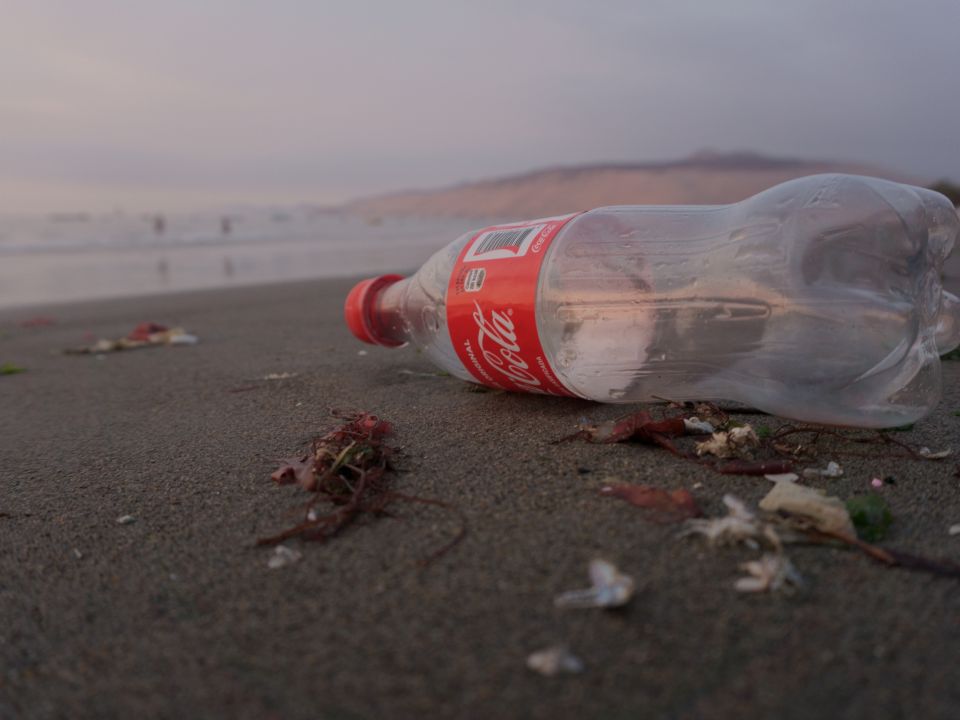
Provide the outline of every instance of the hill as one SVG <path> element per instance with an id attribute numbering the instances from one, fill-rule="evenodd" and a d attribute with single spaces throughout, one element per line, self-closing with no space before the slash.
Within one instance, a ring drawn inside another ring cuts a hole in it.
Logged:
<path id="1" fill-rule="evenodd" d="M 681 160 L 656 163 L 607 164 L 550 168 L 508 177 L 467 183 L 433 190 L 410 190 L 356 200 L 347 204 L 344 209 L 369 216 L 415 215 L 425 216 L 521 218 L 552 215 L 606 205 L 625 204 L 720 204 L 739 201 L 775 184 L 804 175 L 833 172 L 878 176 L 906 182 L 916 181 L 904 175 L 864 164 L 769 157 L 753 153 L 726 153 L 701 152 Z"/>

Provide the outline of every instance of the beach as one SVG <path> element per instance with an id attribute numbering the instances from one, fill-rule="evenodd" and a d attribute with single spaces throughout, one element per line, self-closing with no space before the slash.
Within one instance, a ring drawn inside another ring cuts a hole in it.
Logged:
<path id="1" fill-rule="evenodd" d="M 796 546 L 788 551 L 806 586 L 795 595 L 735 592 L 740 564 L 759 556 L 746 548 L 712 548 L 697 538 L 678 539 L 678 525 L 648 522 L 642 510 L 596 492 L 610 481 L 690 489 L 710 517 L 724 514 L 722 496 L 731 492 L 752 506 L 771 489 L 764 477 L 726 476 L 647 445 L 553 444 L 583 421 L 615 418 L 629 409 L 561 398 L 482 392 L 440 373 L 413 349 L 366 347 L 351 337 L 342 319 L 342 302 L 354 279 L 328 279 L 0 310 L 0 361 L 27 369 L 0 379 L 0 718 L 228 717 L 243 718 L 555 718 L 560 717 L 647 718 L 956 718 L 959 704 L 960 581 L 885 566 L 842 547 Z M 368 411 L 394 423 L 398 457 L 397 491 L 450 504 L 466 518 L 466 538 L 425 567 L 419 562 L 457 535 L 460 517 L 448 508 L 412 503 L 393 504 L 390 517 L 365 518 L 325 544 L 288 542 L 303 558 L 281 569 L 267 568 L 272 551 L 255 543 L 302 518 L 305 492 L 269 480 L 280 459 L 300 454 L 313 437 L 337 426 L 332 409 Z M 955 457 L 933 463 L 894 458 L 865 446 L 860 455 L 837 456 L 846 474 L 820 484 L 841 499 L 871 491 L 875 477 L 895 519 L 885 544 L 918 555 L 959 559 L 960 490 Z M 636 597 L 622 610 L 558 610 L 552 601 L 558 593 L 587 585 L 587 563 L 598 556 L 613 562 L 637 581 Z M 918 446 L 960 451 L 960 362 L 944 362 L 944 398 L 936 412 L 896 438 Z M 154 348 L 104 355 L 64 356 L 60 349 L 124 335 L 144 320 L 180 327 L 200 338 L 196 346 Z M 562 642 L 584 661 L 584 673 L 547 678 L 526 669 L 529 653 Z M 776 428 L 779 419 L 743 414 L 737 420 Z M 31 317 L 49 317 L 55 324 L 20 325 Z"/>

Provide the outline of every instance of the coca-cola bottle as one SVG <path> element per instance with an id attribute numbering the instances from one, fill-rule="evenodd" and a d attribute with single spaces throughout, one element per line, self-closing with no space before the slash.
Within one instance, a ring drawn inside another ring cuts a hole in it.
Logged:
<path id="1" fill-rule="evenodd" d="M 941 268 L 960 231 L 960 222 L 950 201 L 933 191 L 873 178 L 832 174 L 791 180 L 736 204 L 717 206 L 618 206 L 564 216 L 495 226 L 465 234 L 434 255 L 412 277 L 384 276 L 359 283 L 346 300 L 346 319 L 355 336 L 367 342 L 394 348 L 410 342 L 455 377 L 503 389 L 573 396 L 604 402 L 728 399 L 797 420 L 867 427 L 892 427 L 915 421 L 933 410 L 941 393 L 939 354 L 960 345 L 960 303 L 941 287 Z"/>

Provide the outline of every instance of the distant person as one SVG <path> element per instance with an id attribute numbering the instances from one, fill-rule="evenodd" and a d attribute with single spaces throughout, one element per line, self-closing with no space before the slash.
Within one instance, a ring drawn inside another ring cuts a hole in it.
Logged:
<path id="1" fill-rule="evenodd" d="M 221 234 L 224 236 L 228 236 L 232 231 L 232 222 L 230 216 L 222 216 L 220 222 Z"/>
<path id="2" fill-rule="evenodd" d="M 165 233 L 166 225 L 166 221 L 164 215 L 156 215 L 153 220 L 153 228 L 156 235 L 162 235 Z"/>

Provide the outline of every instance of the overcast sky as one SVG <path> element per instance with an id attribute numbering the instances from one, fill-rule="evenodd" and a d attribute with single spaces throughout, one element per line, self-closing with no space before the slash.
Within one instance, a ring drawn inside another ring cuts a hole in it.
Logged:
<path id="1" fill-rule="evenodd" d="M 428 187 L 562 164 L 670 159 L 704 148 L 871 162 L 927 178 L 960 177 L 960 0 L 638 0 L 619 2 L 549 0 L 326 2 L 319 0 L 0 0 L 0 211 L 45 210 L 176 209 L 228 202 L 329 202 L 399 188 Z"/>

